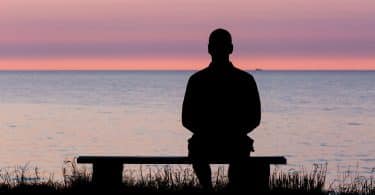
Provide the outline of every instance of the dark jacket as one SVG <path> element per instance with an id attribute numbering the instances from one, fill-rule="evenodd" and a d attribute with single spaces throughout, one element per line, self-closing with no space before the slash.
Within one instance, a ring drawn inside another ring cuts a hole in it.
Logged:
<path id="1" fill-rule="evenodd" d="M 222 65 L 218 66 L 211 63 L 208 67 L 194 74 L 189 78 L 183 103 L 182 116 L 182 120 L 183 126 L 190 130 L 193 134 L 205 137 L 213 137 L 217 136 L 221 137 L 242 136 L 250 132 L 259 125 L 261 117 L 261 108 L 259 95 L 256 83 L 252 75 L 235 67 L 231 64 Z"/>

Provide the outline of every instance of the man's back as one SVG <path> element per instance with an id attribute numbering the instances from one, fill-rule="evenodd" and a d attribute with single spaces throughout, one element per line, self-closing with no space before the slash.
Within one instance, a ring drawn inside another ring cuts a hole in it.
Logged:
<path id="1" fill-rule="evenodd" d="M 246 72 L 236 68 L 230 63 L 226 64 L 221 64 L 220 66 L 212 64 L 208 67 L 196 73 L 190 77 L 186 91 L 183 107 L 182 115 L 183 125 L 195 134 L 204 136 L 215 137 L 245 135 L 256 127 L 260 121 L 260 104 L 258 92 L 256 84 L 252 76 Z"/>
<path id="2" fill-rule="evenodd" d="M 189 157 L 193 159 L 193 168 L 202 186 L 208 189 L 212 188 L 211 174 L 208 159 L 230 159 L 231 161 L 228 170 L 229 183 L 233 185 L 236 181 L 240 181 L 242 170 L 243 160 L 248 157 L 253 149 L 253 140 L 246 135 L 260 124 L 261 113 L 259 95 L 255 81 L 251 75 L 234 67 L 230 61 L 229 56 L 233 51 L 232 39 L 230 33 L 223 29 L 216 29 L 210 34 L 208 47 L 208 51 L 211 56 L 211 64 L 206 68 L 198 72 L 191 76 L 187 85 L 183 106 L 182 115 L 182 124 L 194 134 L 188 141 L 188 145 Z"/>

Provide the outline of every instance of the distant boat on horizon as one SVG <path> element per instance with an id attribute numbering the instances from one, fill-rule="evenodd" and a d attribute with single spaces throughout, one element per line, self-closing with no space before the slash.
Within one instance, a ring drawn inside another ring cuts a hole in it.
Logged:
<path id="1" fill-rule="evenodd" d="M 260 68 L 256 68 L 255 71 L 262 71 L 264 70 Z"/>

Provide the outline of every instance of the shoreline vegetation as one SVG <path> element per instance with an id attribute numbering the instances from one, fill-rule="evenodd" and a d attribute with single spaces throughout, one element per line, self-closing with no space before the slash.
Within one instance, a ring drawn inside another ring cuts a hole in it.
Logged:
<path id="1" fill-rule="evenodd" d="M 375 194 L 375 178 L 373 173 L 370 177 L 364 177 L 355 172 L 350 170 L 346 171 L 339 176 L 337 180 L 327 184 L 326 182 L 327 164 L 314 164 L 311 170 L 302 169 L 298 170 L 283 171 L 277 168 L 271 171 L 269 187 L 270 186 L 269 194 L 328 194 L 360 195 Z M 0 194 L 28 194 L 39 193 L 57 194 L 86 193 L 97 193 L 98 191 L 91 181 L 91 172 L 86 166 L 78 167 L 74 160 L 72 161 L 65 161 L 62 171 L 63 178 L 62 181 L 55 180 L 53 176 L 47 178 L 41 177 L 40 170 L 37 168 L 32 169 L 26 165 L 10 169 L 0 169 Z M 178 166 L 166 166 L 161 167 L 151 166 L 141 166 L 135 169 L 125 168 L 124 173 L 122 186 L 115 191 L 108 189 L 100 189 L 108 192 L 122 194 L 191 194 L 198 193 L 207 194 L 207 192 L 200 188 L 198 181 L 192 169 Z M 226 186 L 228 181 L 225 167 L 219 165 L 213 175 L 214 188 L 209 194 L 224 194 L 229 191 Z"/>

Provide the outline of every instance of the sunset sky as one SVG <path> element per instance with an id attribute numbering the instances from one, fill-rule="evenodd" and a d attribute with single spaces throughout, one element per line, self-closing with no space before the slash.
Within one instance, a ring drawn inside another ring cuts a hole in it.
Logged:
<path id="1" fill-rule="evenodd" d="M 1 0 L 0 7 L 0 69 L 26 69 L 30 70 L 43 69 L 53 70 L 58 69 L 197 69 L 205 67 L 211 59 L 207 52 L 207 44 L 209 33 L 216 28 L 226 28 L 232 33 L 235 50 L 232 56 L 233 62 L 240 67 L 246 69 L 262 68 L 269 69 L 375 69 L 375 0 L 317 0 L 313 1 L 297 0 L 234 0 L 228 1 L 208 0 L 69 0 Z"/>

